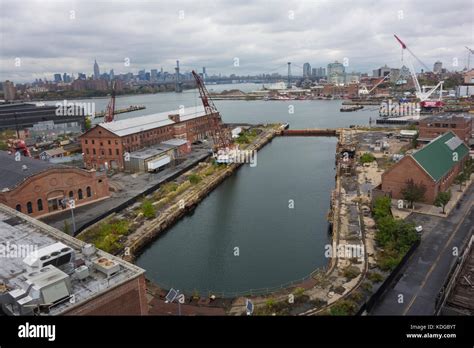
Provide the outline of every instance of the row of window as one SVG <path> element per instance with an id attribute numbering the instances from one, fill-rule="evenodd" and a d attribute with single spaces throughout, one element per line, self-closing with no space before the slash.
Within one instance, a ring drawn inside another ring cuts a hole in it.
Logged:
<path id="1" fill-rule="evenodd" d="M 93 138 L 91 141 L 92 145 L 96 144 L 95 143 L 95 141 Z M 87 146 L 88 142 L 88 139 L 85 139 L 85 143 Z M 108 140 L 108 145 L 111 145 L 111 140 Z M 118 145 L 118 140 L 115 140 L 115 145 Z M 103 141 L 100 141 L 100 146 L 103 146 Z"/>
<path id="2" fill-rule="evenodd" d="M 42 199 L 38 199 L 36 203 L 37 209 L 38 212 L 43 211 L 44 207 L 43 206 L 43 201 Z M 28 214 L 32 214 L 33 212 L 33 206 L 32 202 L 27 202 L 26 209 Z M 86 189 L 86 195 L 89 199 L 92 196 L 92 192 L 91 187 L 88 186 Z M 77 197 L 78 195 L 78 200 L 80 200 L 84 199 L 83 189 L 79 189 L 78 192 Z M 16 210 L 20 212 L 22 212 L 22 207 L 21 203 L 16 205 Z M 69 199 L 74 199 L 74 193 L 73 191 L 69 191 Z"/>
<path id="3" fill-rule="evenodd" d="M 97 155 L 97 152 L 100 152 L 100 155 L 105 156 L 105 150 L 103 149 L 99 149 L 101 150 L 97 151 L 96 148 L 92 148 L 92 153 L 93 155 Z M 115 149 L 115 155 L 118 156 L 120 155 L 119 149 Z M 108 151 L 108 155 L 111 156 L 112 156 L 112 149 L 109 148 Z M 89 148 L 86 148 L 86 154 L 89 155 L 90 153 L 90 152 Z"/>

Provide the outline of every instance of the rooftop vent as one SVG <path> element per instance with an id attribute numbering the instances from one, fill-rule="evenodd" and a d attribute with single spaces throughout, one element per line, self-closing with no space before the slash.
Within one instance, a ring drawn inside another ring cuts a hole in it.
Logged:
<path id="1" fill-rule="evenodd" d="M 455 136 L 456 137 L 453 137 L 444 143 L 449 147 L 449 148 L 452 152 L 453 151 L 459 147 L 462 143 L 462 140 Z"/>
<path id="2" fill-rule="evenodd" d="M 115 261 L 105 257 L 101 257 L 93 262 L 94 265 L 96 269 L 97 270 L 103 273 L 108 276 L 113 275 L 111 274 L 115 273 L 120 270 L 120 265 Z"/>

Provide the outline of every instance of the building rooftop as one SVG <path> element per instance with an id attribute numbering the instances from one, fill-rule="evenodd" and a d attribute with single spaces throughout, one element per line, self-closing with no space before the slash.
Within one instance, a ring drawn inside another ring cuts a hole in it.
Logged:
<path id="1" fill-rule="evenodd" d="M 42 304 L 40 315 L 59 315 L 85 303 L 97 296 L 104 294 L 114 288 L 143 274 L 144 270 L 117 257 L 113 256 L 43 223 L 18 212 L 0 203 L 0 250 L 2 258 L 0 265 L 0 303 L 4 304 L 7 314 L 18 315 L 33 308 L 38 308 L 37 304 Z M 62 264 L 59 258 L 55 259 L 53 250 L 60 248 L 60 252 L 71 253 L 75 256 L 68 262 Z M 41 260 L 50 257 L 57 262 L 47 265 Z M 86 271 L 88 274 L 79 276 L 77 270 Z M 65 284 L 70 284 L 67 292 Z M 30 269 L 36 265 L 37 269 Z M 48 278 L 42 274 L 49 274 Z"/>
<path id="2" fill-rule="evenodd" d="M 198 106 L 196 107 L 186 107 L 183 109 L 170 111 L 142 116 L 129 118 L 106 123 L 100 123 L 99 125 L 120 137 L 165 126 L 174 124 L 175 122 L 169 119 L 169 115 L 180 115 L 180 121 L 186 121 L 195 118 L 201 117 L 206 115 L 205 110 L 203 106 Z"/>
<path id="3" fill-rule="evenodd" d="M 160 154 L 168 151 L 171 149 L 175 148 L 176 146 L 167 145 L 162 143 L 161 144 L 149 147 L 138 151 L 132 152 L 130 153 L 130 157 L 132 158 L 145 159 L 156 156 Z"/>
<path id="4" fill-rule="evenodd" d="M 171 140 L 164 141 L 160 144 L 169 145 L 170 145 L 174 147 L 183 145 L 187 143 L 187 140 L 185 139 L 169 139 Z"/>
<path id="5" fill-rule="evenodd" d="M 455 153 L 457 153 L 457 160 L 461 161 L 465 156 L 469 154 L 469 148 L 452 132 L 450 131 L 437 137 L 421 149 L 415 152 L 411 155 L 420 166 L 437 182 L 449 172 L 457 162 Z"/>
<path id="6" fill-rule="evenodd" d="M 435 115 L 426 117 L 420 120 L 420 122 L 424 123 L 429 122 L 435 122 L 437 121 L 442 122 L 440 121 L 468 122 L 472 119 L 470 115 L 458 114 L 442 114 L 440 115 Z"/>
<path id="7" fill-rule="evenodd" d="M 16 161 L 14 155 L 4 151 L 0 151 L 0 191 L 7 189 L 11 189 L 15 187 L 31 176 L 55 167 L 65 167 L 63 166 L 55 165 L 44 161 L 22 156 L 20 161 Z"/>

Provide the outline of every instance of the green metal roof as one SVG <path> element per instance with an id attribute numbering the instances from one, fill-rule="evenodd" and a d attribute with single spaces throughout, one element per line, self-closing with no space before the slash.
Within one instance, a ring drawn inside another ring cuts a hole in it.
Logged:
<path id="1" fill-rule="evenodd" d="M 454 154 L 456 151 L 458 161 L 461 161 L 465 156 L 469 154 L 469 149 L 453 132 L 450 131 L 432 140 L 431 142 L 421 149 L 413 153 L 412 156 L 427 173 L 437 182 L 452 169 L 457 162 L 454 160 L 455 156 Z"/>

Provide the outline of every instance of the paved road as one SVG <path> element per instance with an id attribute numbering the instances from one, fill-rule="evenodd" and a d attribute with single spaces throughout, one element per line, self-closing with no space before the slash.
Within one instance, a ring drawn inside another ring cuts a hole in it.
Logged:
<path id="1" fill-rule="evenodd" d="M 472 235 L 474 218 L 473 199 L 474 185 L 465 193 L 460 210 L 455 208 L 447 218 L 443 218 L 414 213 L 410 215 L 407 219 L 423 226 L 424 231 L 421 239 L 421 243 L 400 273 L 401 277 L 385 295 L 370 313 L 372 315 L 433 315 L 435 310 L 435 299 L 456 259 L 452 252 L 454 247 L 460 249 L 468 236 Z M 398 303 L 399 295 L 403 295 L 403 303 Z"/>

